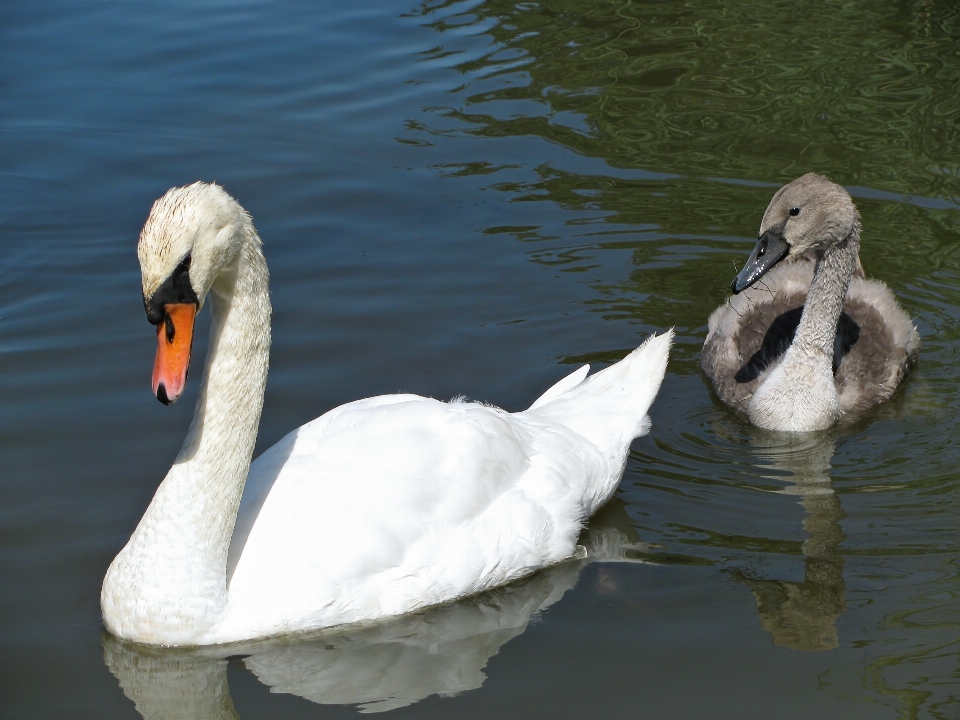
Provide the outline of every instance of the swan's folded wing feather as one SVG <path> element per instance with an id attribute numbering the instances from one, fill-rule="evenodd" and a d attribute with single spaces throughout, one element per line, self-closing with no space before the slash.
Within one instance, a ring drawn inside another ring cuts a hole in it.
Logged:
<path id="1" fill-rule="evenodd" d="M 589 371 L 591 365 L 585 364 L 553 385 L 538 398 L 527 410 L 532 410 L 538 408 L 544 405 L 582 383 Z"/>
<path id="2" fill-rule="evenodd" d="M 555 535 L 575 536 L 577 522 L 574 497 L 553 486 L 569 484 L 553 466 L 545 469 L 543 456 L 525 424 L 504 411 L 471 403 L 445 403 L 413 396 L 388 401 L 352 403 L 301 428 L 258 459 L 251 469 L 252 488 L 274 477 L 237 562 L 230 589 L 231 600 L 247 618 L 313 617 L 313 624 L 330 624 L 331 615 L 348 622 L 410 610 L 410 605 L 428 605 L 498 584 L 544 564 L 550 553 L 567 552 L 548 542 Z M 566 447 L 568 438 L 556 438 L 557 445 Z"/>

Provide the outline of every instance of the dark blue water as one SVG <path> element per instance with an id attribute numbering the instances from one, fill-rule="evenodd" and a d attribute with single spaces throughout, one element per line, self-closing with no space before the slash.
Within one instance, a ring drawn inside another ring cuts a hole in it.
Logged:
<path id="1" fill-rule="evenodd" d="M 945 0 L 891 4 L 751 2 L 555 2 L 202 3 L 53 2 L 0 7 L 0 591 L 0 716 L 7 717 L 353 717 L 359 709 L 389 711 L 398 717 L 955 718 L 960 712 L 960 530 L 957 364 L 960 353 L 960 99 L 960 14 Z M 168 188 L 199 179 L 220 182 L 254 215 L 271 269 L 275 340 L 258 450 L 331 407 L 359 397 L 405 390 L 446 399 L 461 394 L 517 411 L 580 362 L 610 363 L 655 330 L 676 326 L 678 339 L 648 436 L 636 442 L 618 497 L 593 523 L 583 542 L 602 551 L 493 594 L 379 628 L 219 652 L 159 651 L 127 646 L 105 635 L 99 616 L 99 585 L 180 447 L 198 390 L 166 409 L 149 392 L 155 333 L 143 315 L 135 246 L 151 203 Z M 858 421 L 793 447 L 779 447 L 718 405 L 696 368 L 708 315 L 724 298 L 775 187 L 812 169 L 848 186 L 864 217 L 863 265 L 897 294 L 922 334 L 921 364 L 894 401 Z"/>

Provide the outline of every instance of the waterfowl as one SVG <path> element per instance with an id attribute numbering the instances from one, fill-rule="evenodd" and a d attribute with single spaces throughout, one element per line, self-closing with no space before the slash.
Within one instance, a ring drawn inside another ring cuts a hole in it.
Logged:
<path id="1" fill-rule="evenodd" d="M 848 413 L 859 413 L 890 398 L 916 361 L 921 340 L 915 327 L 884 283 L 866 279 L 859 258 L 861 216 L 845 189 L 822 176 L 810 172 L 777 190 L 764 214 L 757 244 L 731 286 L 734 295 L 711 315 L 700 364 L 723 402 L 746 415 L 753 424 L 769 430 L 810 431 L 828 428 Z"/>
<path id="2" fill-rule="evenodd" d="M 194 317 L 208 298 L 212 306 L 211 341 L 195 413 L 182 449 L 129 540 L 107 570 L 100 595 L 105 628 L 122 639 L 161 645 L 203 645 L 264 637 L 385 618 L 481 592 L 573 556 L 582 522 L 612 496 L 622 474 L 631 440 L 649 429 L 647 413 L 664 376 L 672 332 L 652 337 L 618 363 L 588 377 L 584 366 L 554 385 L 526 410 L 513 414 L 487 405 L 457 400 L 447 403 L 410 394 L 373 397 L 340 406 L 292 432 L 251 463 L 267 377 L 271 314 L 267 268 L 260 239 L 247 212 L 217 184 L 196 183 L 169 191 L 153 205 L 138 245 L 146 317 L 157 327 L 158 349 L 153 377 L 153 393 L 167 405 L 183 392 L 190 357 Z"/>

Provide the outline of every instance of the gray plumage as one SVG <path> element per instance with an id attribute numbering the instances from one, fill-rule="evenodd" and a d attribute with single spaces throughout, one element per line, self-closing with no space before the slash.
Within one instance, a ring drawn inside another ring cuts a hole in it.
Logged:
<path id="1" fill-rule="evenodd" d="M 712 314 L 700 364 L 722 401 L 746 415 L 755 425 L 775 430 L 807 431 L 829 427 L 846 414 L 858 413 L 890 398 L 916 361 L 921 340 L 915 327 L 884 283 L 866 279 L 859 258 L 860 215 L 847 192 L 824 177 L 808 173 L 776 192 L 763 217 L 759 242 L 734 284 L 734 295 Z"/>

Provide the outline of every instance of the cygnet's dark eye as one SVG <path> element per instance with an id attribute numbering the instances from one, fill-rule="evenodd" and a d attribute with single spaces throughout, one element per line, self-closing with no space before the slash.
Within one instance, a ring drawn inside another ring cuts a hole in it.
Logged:
<path id="1" fill-rule="evenodd" d="M 794 207 L 789 210 L 790 217 L 791 216 L 795 216 L 799 215 L 800 211 L 800 207 Z"/>

